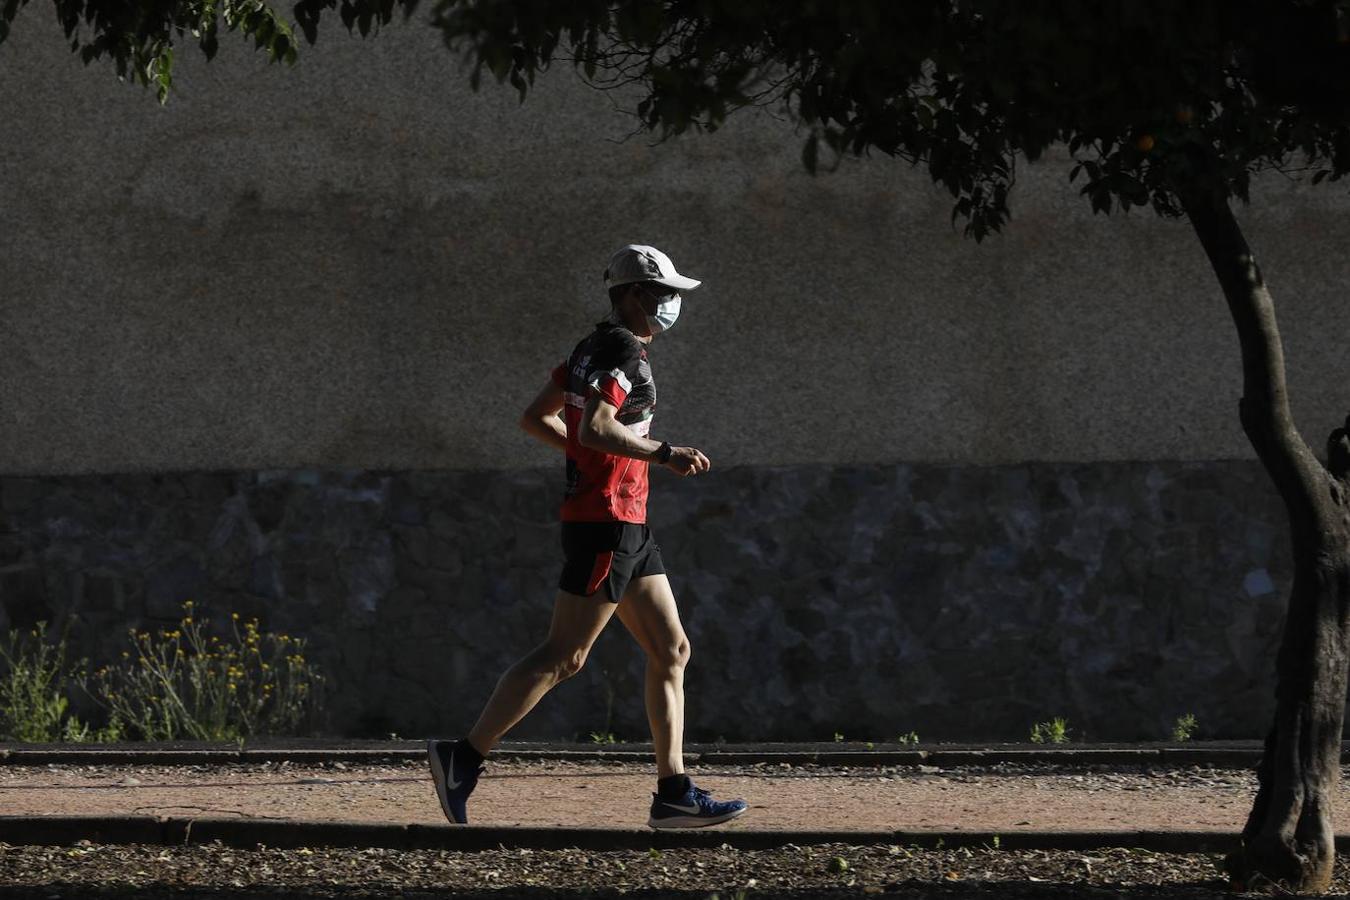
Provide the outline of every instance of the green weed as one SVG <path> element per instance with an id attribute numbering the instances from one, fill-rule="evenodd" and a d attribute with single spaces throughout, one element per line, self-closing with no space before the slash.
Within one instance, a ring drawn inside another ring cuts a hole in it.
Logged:
<path id="1" fill-rule="evenodd" d="M 83 663 L 76 663 L 74 673 L 67 670 L 67 648 L 64 636 L 54 641 L 48 639 L 45 621 L 26 633 L 10 630 L 5 644 L 0 647 L 0 659 L 6 667 L 0 682 L 0 732 L 6 739 L 24 742 L 57 742 L 69 735 L 85 737 L 89 729 L 69 714 L 69 686 L 82 672 Z"/>
<path id="2" fill-rule="evenodd" d="M 1197 720 L 1193 714 L 1187 713 L 1177 719 L 1173 727 L 1171 737 L 1174 742 L 1186 742 L 1191 740 L 1195 733 L 1198 727 Z"/>
<path id="3" fill-rule="evenodd" d="M 1066 719 L 1057 717 L 1049 721 L 1033 724 L 1030 736 L 1031 743 L 1044 744 L 1058 744 L 1068 742 L 1068 723 Z"/>
<path id="4" fill-rule="evenodd" d="M 100 668 L 85 681 L 86 689 L 108 712 L 111 727 L 133 739 L 154 740 L 194 739 L 232 742 L 257 734 L 295 734 L 318 710 L 323 675 L 304 657 L 305 643 L 300 639 L 261 631 L 256 619 L 241 622 L 238 613 L 232 614 L 230 633 L 223 638 L 208 633 L 209 620 L 195 617 L 192 601 L 183 604 L 184 614 L 177 628 L 130 633 L 132 649 L 123 652 L 121 662 Z"/>

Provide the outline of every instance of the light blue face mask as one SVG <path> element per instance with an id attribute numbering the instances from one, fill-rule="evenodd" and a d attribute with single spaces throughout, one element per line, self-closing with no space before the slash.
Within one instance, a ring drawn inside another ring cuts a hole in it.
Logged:
<path id="1" fill-rule="evenodd" d="M 671 329 L 680 315 L 682 298 L 678 292 L 667 296 L 663 299 L 644 288 L 641 289 L 659 302 L 655 316 L 648 314 L 647 319 L 652 335 Z"/>

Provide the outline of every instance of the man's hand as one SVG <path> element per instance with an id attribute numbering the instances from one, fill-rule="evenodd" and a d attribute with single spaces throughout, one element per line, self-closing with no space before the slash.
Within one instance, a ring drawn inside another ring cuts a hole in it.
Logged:
<path id="1" fill-rule="evenodd" d="M 671 447 L 672 453 L 669 461 L 664 464 L 682 477 L 704 473 L 710 469 L 710 462 L 706 455 L 696 448 L 688 447 Z"/>
<path id="2" fill-rule="evenodd" d="M 653 462 L 663 444 L 650 438 L 638 436 L 616 420 L 616 407 L 595 393 L 588 401 L 580 420 L 578 440 L 584 446 L 607 453 Z M 664 465 L 683 477 L 709 471 L 710 463 L 706 455 L 696 448 L 671 446 L 671 458 Z"/>

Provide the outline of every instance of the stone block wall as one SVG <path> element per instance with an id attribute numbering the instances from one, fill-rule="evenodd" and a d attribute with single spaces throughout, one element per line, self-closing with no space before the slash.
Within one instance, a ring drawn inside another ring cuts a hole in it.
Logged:
<path id="1" fill-rule="evenodd" d="M 924 739 L 1024 739 L 1032 722 L 1065 715 L 1078 738 L 1159 740 L 1182 713 L 1195 713 L 1206 737 L 1257 737 L 1272 710 L 1272 670 L 1290 572 L 1282 507 L 1256 463 L 1013 464 L 993 467 L 919 465 L 739 467 L 684 481 L 655 474 L 652 520 L 694 649 L 687 680 L 689 739 L 889 739 L 915 729 Z M 545 635 L 559 563 L 556 514 L 561 474 L 551 468 L 492 472 L 316 470 L 0 478 L 0 626 L 25 627 L 43 619 L 66 629 L 79 655 L 111 659 L 124 645 L 126 629 L 168 626 L 188 598 L 219 623 L 234 612 L 261 618 L 264 627 L 302 635 L 329 678 L 326 730 L 349 735 L 460 733 L 469 726 L 502 669 Z M 615 619 L 581 674 L 546 698 L 512 736 L 568 739 L 607 729 L 627 738 L 645 737 L 640 653 Z"/>

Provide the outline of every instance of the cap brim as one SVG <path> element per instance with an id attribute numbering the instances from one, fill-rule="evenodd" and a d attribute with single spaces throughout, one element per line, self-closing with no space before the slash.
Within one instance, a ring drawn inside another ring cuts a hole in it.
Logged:
<path id="1" fill-rule="evenodd" d="M 702 281 L 689 278 L 678 274 L 673 276 L 651 279 L 653 282 L 669 286 L 681 291 L 686 291 L 694 289 L 701 285 Z"/>

